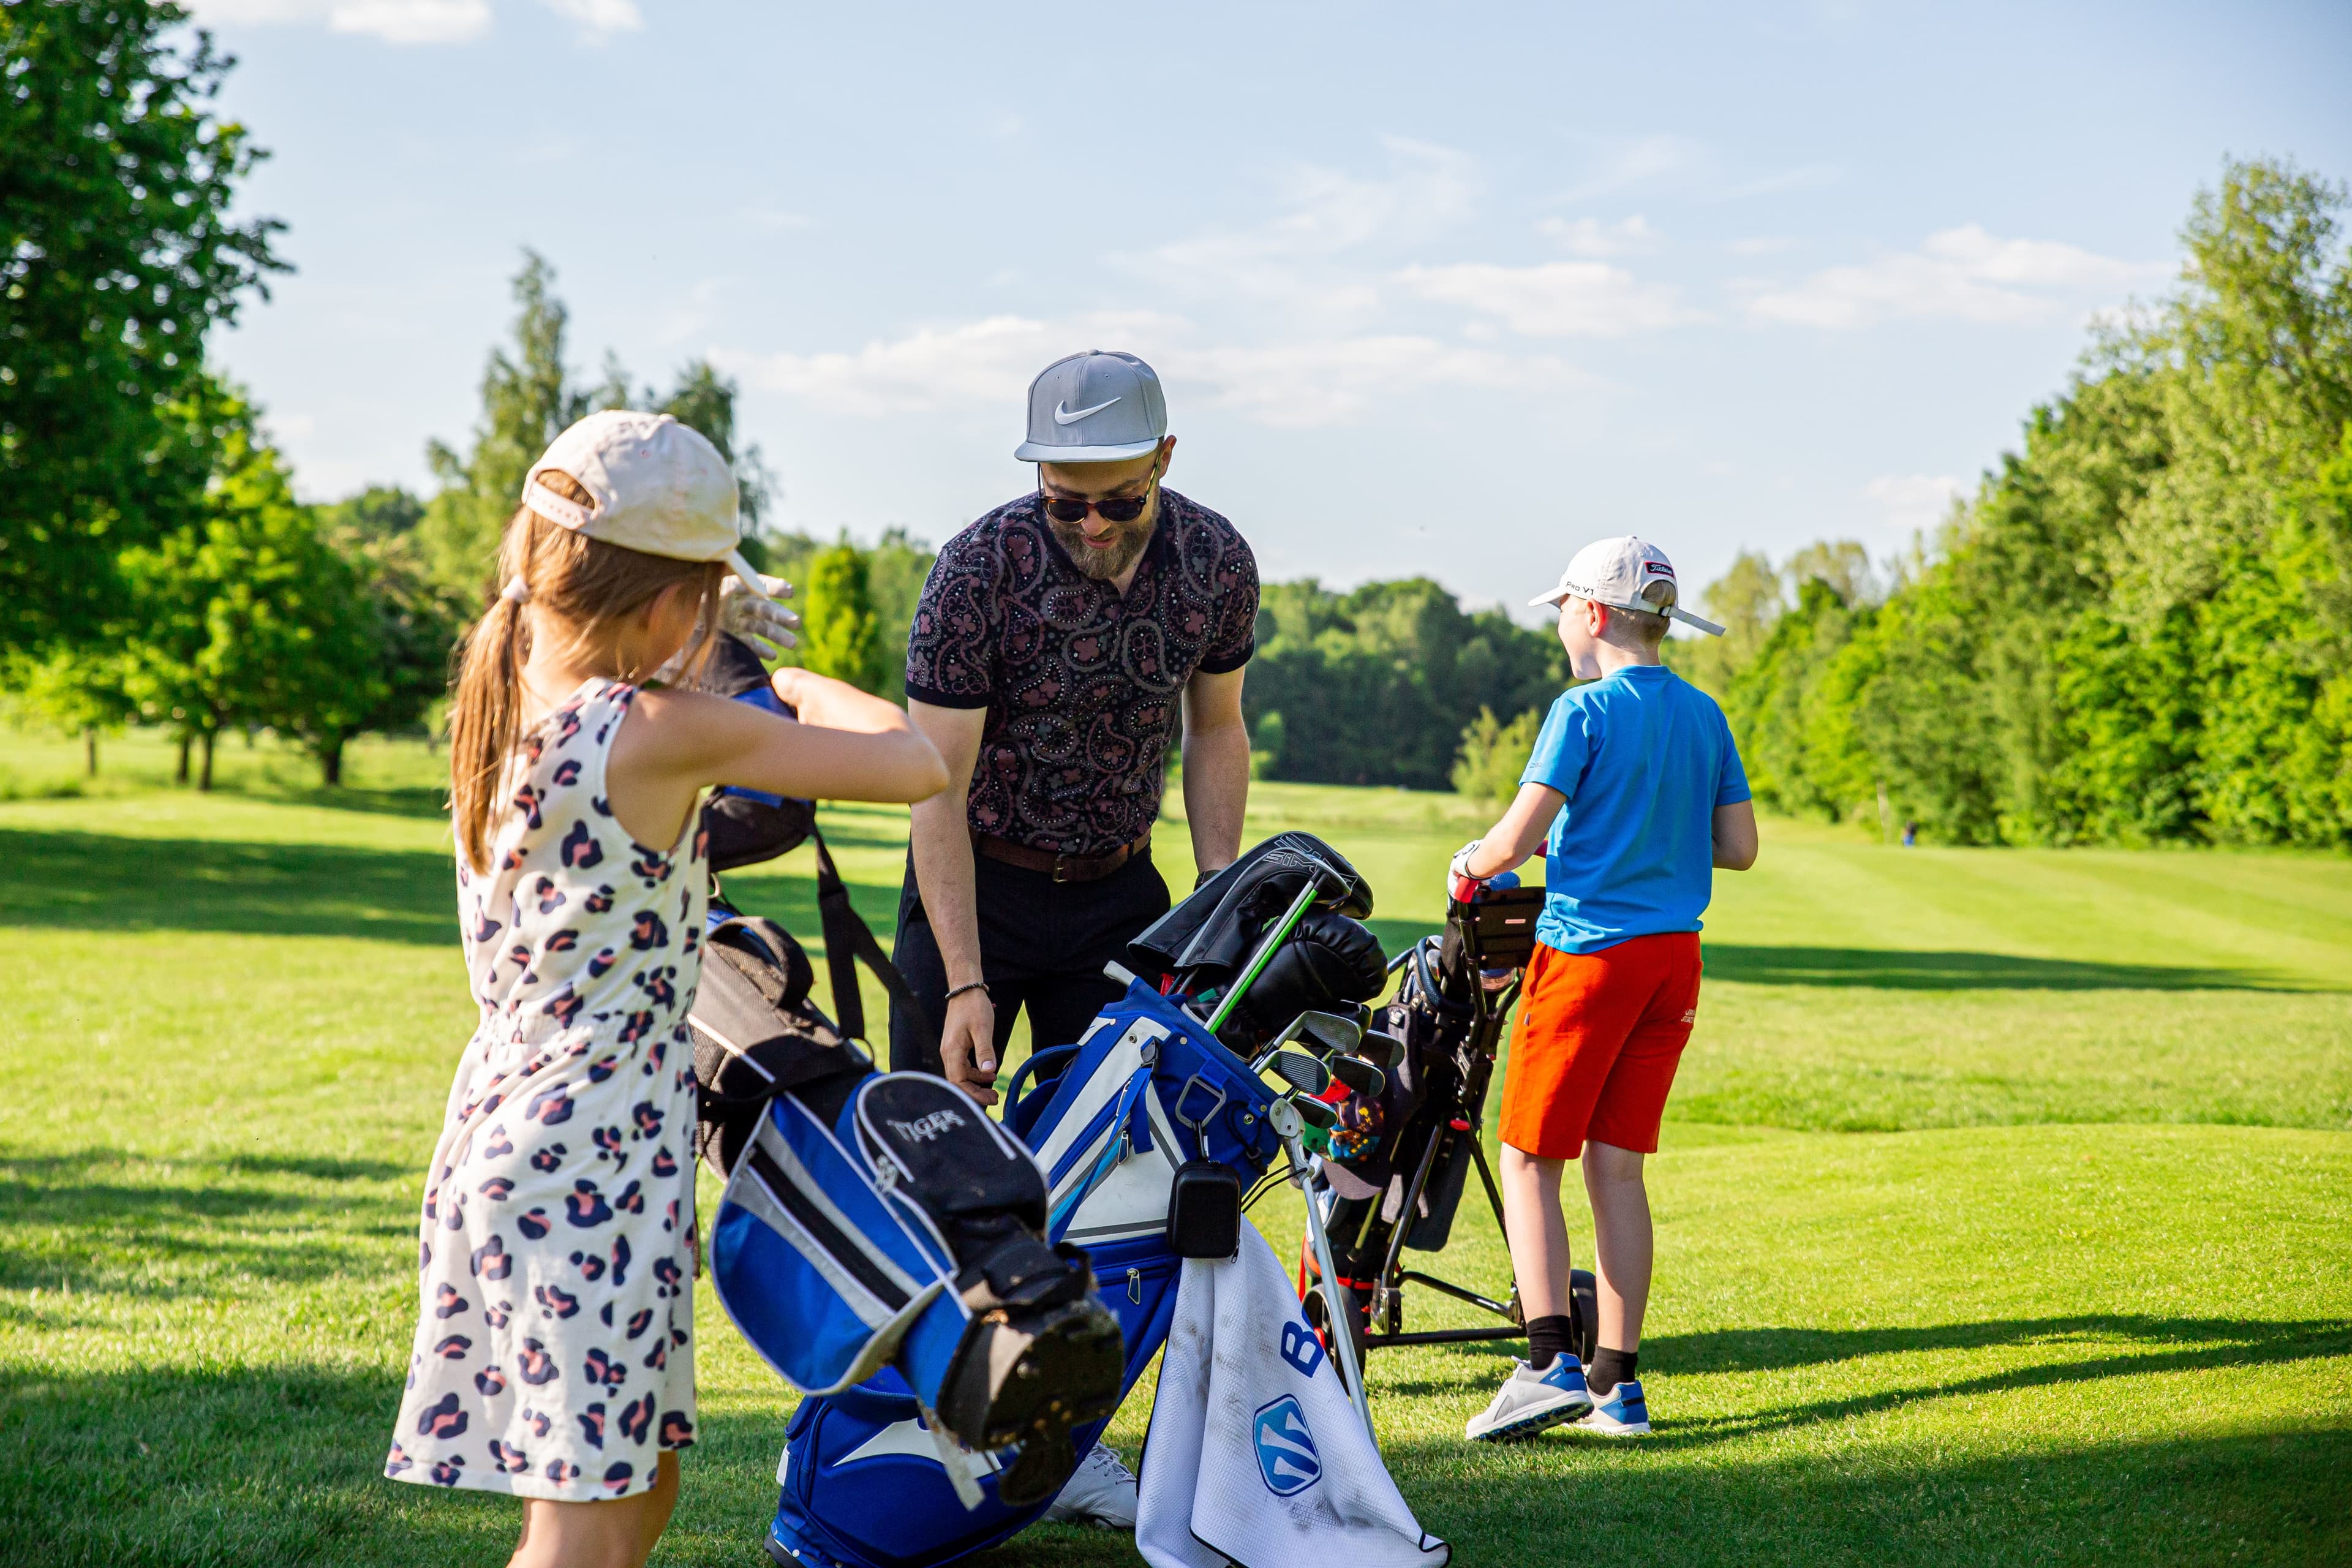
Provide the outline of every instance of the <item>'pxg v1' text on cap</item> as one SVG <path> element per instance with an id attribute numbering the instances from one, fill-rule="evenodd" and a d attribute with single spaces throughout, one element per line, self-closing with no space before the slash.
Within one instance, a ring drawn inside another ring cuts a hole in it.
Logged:
<path id="1" fill-rule="evenodd" d="M 667 559 L 725 562 L 753 595 L 768 597 L 761 580 L 740 552 L 739 489 L 729 464 L 705 437 L 670 416 L 607 409 L 589 415 L 564 430 L 526 473 L 522 503 L 550 521 L 595 539 Z M 538 483 L 540 475 L 554 469 L 569 476 L 592 494 L 593 506 L 582 506 Z"/>
<path id="2" fill-rule="evenodd" d="M 1678 590 L 1674 568 L 1662 550 L 1633 536 L 1622 536 L 1591 542 L 1575 554 L 1552 592 L 1530 600 L 1530 605 L 1555 605 L 1572 596 L 1628 612 L 1666 616 L 1713 636 L 1723 637 L 1726 628 L 1677 607 Z"/>
<path id="3" fill-rule="evenodd" d="M 1021 462 L 1081 463 L 1125 460 L 1152 452 L 1167 434 L 1166 410 L 1159 378 L 1150 366 L 1132 354 L 1092 350 L 1059 360 L 1039 374 L 1029 388 L 1027 438 L 1013 454 Z"/>

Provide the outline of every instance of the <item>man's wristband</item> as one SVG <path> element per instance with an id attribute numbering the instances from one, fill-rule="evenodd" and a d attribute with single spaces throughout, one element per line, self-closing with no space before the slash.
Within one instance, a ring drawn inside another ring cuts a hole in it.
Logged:
<path id="1" fill-rule="evenodd" d="M 985 981 L 974 981 L 950 988 L 946 994 L 944 1000 L 950 1003 L 960 995 L 975 991 L 985 994 L 989 991 Z"/>

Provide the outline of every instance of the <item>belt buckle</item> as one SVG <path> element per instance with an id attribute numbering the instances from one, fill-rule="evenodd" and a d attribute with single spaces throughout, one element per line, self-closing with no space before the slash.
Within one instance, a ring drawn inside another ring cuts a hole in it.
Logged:
<path id="1" fill-rule="evenodd" d="M 1051 876 L 1054 882 L 1057 884 L 1068 882 L 1072 879 L 1066 873 L 1066 866 L 1070 858 L 1058 852 L 1054 858 Z"/>

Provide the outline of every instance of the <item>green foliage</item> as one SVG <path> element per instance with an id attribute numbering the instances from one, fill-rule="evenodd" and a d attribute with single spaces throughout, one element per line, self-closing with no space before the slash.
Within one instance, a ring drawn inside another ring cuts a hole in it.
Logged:
<path id="1" fill-rule="evenodd" d="M 1481 707 L 1477 719 L 1461 731 L 1461 744 L 1450 775 L 1455 792 L 1469 799 L 1501 805 L 1514 797 L 1541 728 L 1545 710 L 1531 708 L 1506 723 L 1497 721 L 1491 708 Z"/>
<path id="2" fill-rule="evenodd" d="M 803 664 L 814 672 L 839 679 L 869 692 L 881 692 L 888 679 L 871 584 L 871 571 L 866 553 L 845 541 L 814 556 L 802 598 L 803 628 L 800 652 Z"/>
<path id="3" fill-rule="evenodd" d="M 416 528 L 424 566 L 436 587 L 477 605 L 493 587 L 488 582 L 503 529 L 519 506 L 529 467 L 562 430 L 597 408 L 632 406 L 671 415 L 710 439 L 735 469 L 745 523 L 755 524 L 773 489 L 755 444 L 737 449 L 734 407 L 738 386 L 700 360 L 682 367 L 677 387 L 667 395 L 647 385 L 632 399 L 626 372 L 608 352 L 600 383 L 577 383 L 565 363 L 569 310 L 553 291 L 554 268 L 536 252 L 525 249 L 523 266 L 511 285 L 517 308 L 511 345 L 491 350 L 481 384 L 482 412 L 471 449 L 464 457 L 439 440 L 428 443 L 427 458 L 443 489 L 429 501 Z"/>
<path id="4" fill-rule="evenodd" d="M 69 0 L 0 5 L 0 647 L 93 639 L 120 593 L 115 561 L 123 546 L 151 542 L 187 520 L 205 468 L 164 436 L 166 405 L 187 395 L 210 325 L 232 319 L 241 294 L 283 267 L 270 249 L 278 221 L 228 216 L 241 182 L 263 155 L 239 123 L 219 118 L 208 107 L 231 63 L 202 32 L 188 36 L 181 6 L 147 0 Z"/>
<path id="5" fill-rule="evenodd" d="M 1448 788 L 1465 717 L 1486 709 L 1516 714 L 1548 704 L 1567 683 L 1565 657 L 1553 636 L 1518 626 L 1498 609 L 1465 613 L 1451 593 L 1427 578 L 1375 583 L 1339 595 L 1310 580 L 1264 586 L 1257 631 L 1258 647 L 1244 685 L 1245 707 L 1256 733 L 1268 715 L 1280 714 L 1278 746 L 1259 738 L 1269 776 L 1286 780 L 1390 784 L 1431 789 Z"/>
<path id="6" fill-rule="evenodd" d="M 1882 605 L 1867 563 L 1850 547 L 1816 547 L 1789 563 L 1800 590 L 1759 644 L 1707 651 L 1704 679 L 1724 696 L 1759 798 L 1783 809 L 1837 817 L 1885 785 L 1895 811 L 1947 842 L 2057 844 L 2190 842 L 2352 846 L 2352 691 L 2343 672 L 2352 666 L 2352 258 L 2340 240 L 2345 191 L 2289 168 L 2252 163 L 2229 166 L 2218 190 L 2200 195 L 2182 236 L 2187 256 L 2180 289 L 2096 342 L 2065 395 L 2031 415 L 2022 443 Z M 1774 605 L 1746 557 L 1707 596 L 1718 609 Z"/>

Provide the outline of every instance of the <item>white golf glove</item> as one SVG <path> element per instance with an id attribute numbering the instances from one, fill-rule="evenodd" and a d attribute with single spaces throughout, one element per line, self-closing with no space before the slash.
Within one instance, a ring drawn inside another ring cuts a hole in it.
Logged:
<path id="1" fill-rule="evenodd" d="M 761 575 L 761 583 L 771 598 L 762 599 L 751 594 L 739 578 L 730 575 L 721 584 L 719 622 L 721 629 L 752 642 L 772 658 L 797 646 L 796 631 L 802 624 L 799 616 L 779 602 L 793 595 L 793 586 L 783 578 Z"/>
<path id="2" fill-rule="evenodd" d="M 1486 879 L 1473 877 L 1466 868 L 1470 858 L 1484 840 L 1474 839 L 1456 852 L 1450 860 L 1448 869 L 1448 895 L 1457 902 L 1467 903 L 1475 900 Z"/>

